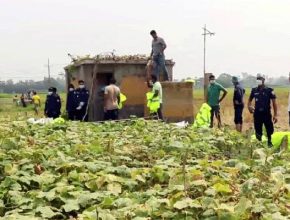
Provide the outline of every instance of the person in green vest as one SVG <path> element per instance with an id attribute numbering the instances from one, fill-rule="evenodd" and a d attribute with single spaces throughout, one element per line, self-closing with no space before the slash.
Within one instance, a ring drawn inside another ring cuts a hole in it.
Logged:
<path id="1" fill-rule="evenodd" d="M 149 109 L 153 111 L 150 112 L 157 115 L 158 119 L 163 120 L 162 107 L 162 86 L 160 82 L 159 83 L 158 78 L 155 74 L 151 74 L 151 83 L 147 81 L 149 89 L 150 88 L 152 88 L 152 93 L 151 91 L 152 97 L 151 96 L 148 100 L 148 96 L 147 98 L 149 103 Z M 157 106 L 157 109 L 154 108 Z"/>
<path id="2" fill-rule="evenodd" d="M 215 116 L 218 122 L 218 126 L 220 129 L 221 125 L 220 108 L 220 104 L 227 94 L 227 90 L 221 85 L 215 81 L 215 77 L 214 75 L 210 75 L 209 78 L 209 84 L 208 89 L 207 102 L 208 104 L 211 108 L 211 122 L 210 126 L 211 128 L 213 127 L 213 123 L 214 117 Z M 220 96 L 221 90 L 223 93 L 221 97 Z"/>

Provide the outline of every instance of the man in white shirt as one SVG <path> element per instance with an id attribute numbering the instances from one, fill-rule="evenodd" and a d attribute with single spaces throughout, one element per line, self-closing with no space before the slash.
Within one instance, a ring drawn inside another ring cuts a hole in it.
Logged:
<path id="1" fill-rule="evenodd" d="M 151 77 L 153 85 L 152 89 L 153 97 L 154 98 L 158 98 L 160 103 L 160 106 L 158 110 L 157 109 L 157 113 L 158 119 L 163 120 L 162 107 L 162 86 L 160 82 L 158 80 L 157 76 L 154 74 L 152 74 Z"/>
<path id="2" fill-rule="evenodd" d="M 118 105 L 120 101 L 120 89 L 114 84 L 116 84 L 116 80 L 113 78 L 110 79 L 110 83 L 109 85 L 105 87 L 104 96 L 104 119 L 107 120 L 117 120 L 118 118 Z"/>
<path id="3" fill-rule="evenodd" d="M 158 81 L 160 78 L 160 73 L 163 72 L 165 81 L 169 80 L 168 72 L 165 63 L 165 59 L 164 50 L 165 50 L 167 46 L 163 38 L 159 37 L 158 36 L 155 30 L 153 30 L 149 33 L 152 37 L 153 38 L 152 43 L 151 57 L 153 61 L 153 72 L 157 77 Z"/>

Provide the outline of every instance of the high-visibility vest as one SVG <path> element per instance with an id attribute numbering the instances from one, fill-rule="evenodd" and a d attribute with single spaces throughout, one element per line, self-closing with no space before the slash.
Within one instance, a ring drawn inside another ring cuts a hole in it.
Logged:
<path id="1" fill-rule="evenodd" d="M 123 107 L 124 102 L 128 99 L 127 98 L 124 94 L 120 93 L 120 101 L 118 105 L 118 109 L 122 109 Z"/>
<path id="2" fill-rule="evenodd" d="M 153 97 L 154 95 L 154 93 L 152 92 L 148 92 L 146 93 L 147 103 L 147 107 L 149 108 L 150 114 L 155 113 L 157 112 L 160 107 L 160 100 L 158 96 L 157 97 Z"/>
<path id="3" fill-rule="evenodd" d="M 55 118 L 52 122 L 54 124 L 60 124 L 65 123 L 65 120 L 61 117 L 57 117 L 59 118 Z"/>
<path id="4" fill-rule="evenodd" d="M 280 147 L 280 146 L 282 142 L 282 140 L 286 135 L 288 139 L 288 148 L 290 151 L 290 132 L 274 132 L 271 137 L 273 146 L 275 147 L 273 148 L 276 148 Z M 263 136 L 262 137 L 262 142 L 267 142 L 267 137 Z M 251 137 L 252 140 L 255 140 L 257 136 L 253 135 Z"/>
<path id="5" fill-rule="evenodd" d="M 210 126 L 211 118 L 211 108 L 207 103 L 203 103 L 197 115 L 196 114 L 196 119 L 195 119 L 193 127 L 195 128 L 208 127 Z"/>

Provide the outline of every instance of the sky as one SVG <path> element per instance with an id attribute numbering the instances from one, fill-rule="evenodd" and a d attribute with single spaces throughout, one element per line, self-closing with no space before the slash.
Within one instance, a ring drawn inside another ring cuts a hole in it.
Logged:
<path id="1" fill-rule="evenodd" d="M 208 29 L 217 34 L 207 39 L 206 71 L 214 74 L 227 73 L 235 75 L 245 72 L 252 74 L 261 73 L 271 76 L 287 76 L 290 69 L 290 0 L 142 0 L 35 0 L 0 0 L 0 80 L 12 79 L 16 81 L 29 79 L 38 80 L 47 75 L 47 59 L 50 59 L 52 77 L 64 72 L 63 67 L 70 63 L 70 59 L 67 54 L 83 56 L 89 54 L 94 55 L 115 50 L 118 55 L 135 54 L 149 54 L 151 49 L 151 41 L 150 30 L 155 29 L 158 33 L 167 42 L 166 58 L 173 59 L 176 63 L 174 70 L 174 78 L 179 79 L 187 77 L 198 77 L 203 75 L 203 44 L 202 27 L 206 24 Z"/>

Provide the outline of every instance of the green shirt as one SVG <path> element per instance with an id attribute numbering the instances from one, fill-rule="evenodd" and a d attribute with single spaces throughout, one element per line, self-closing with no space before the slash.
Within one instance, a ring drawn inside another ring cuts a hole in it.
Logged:
<path id="1" fill-rule="evenodd" d="M 220 91 L 226 91 L 226 90 L 223 86 L 218 83 L 215 82 L 215 83 L 209 85 L 208 88 L 208 104 L 211 106 L 217 106 L 219 105 Z"/>

